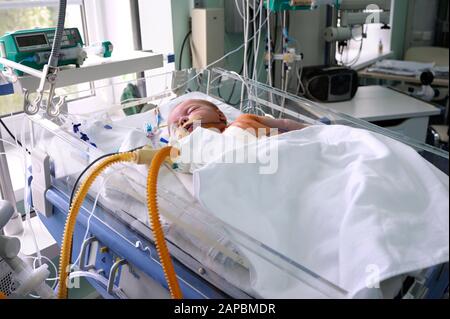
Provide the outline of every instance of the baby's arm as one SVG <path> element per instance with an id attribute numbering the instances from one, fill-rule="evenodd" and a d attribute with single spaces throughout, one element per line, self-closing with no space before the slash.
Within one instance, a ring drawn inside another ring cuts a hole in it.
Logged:
<path id="1" fill-rule="evenodd" d="M 301 123 L 288 119 L 275 119 L 268 117 L 264 117 L 260 116 L 259 119 L 261 123 L 269 127 L 274 129 L 278 129 L 281 133 L 293 131 L 298 130 L 300 130 L 308 126 L 307 124 Z"/>
<path id="2" fill-rule="evenodd" d="M 258 129 L 263 128 L 268 130 L 273 129 L 278 129 L 282 133 L 288 132 L 296 130 L 301 130 L 309 125 L 301 123 L 292 120 L 286 119 L 274 119 L 270 117 L 260 116 L 255 115 L 251 114 L 245 114 L 238 117 L 235 122 L 230 125 L 237 126 L 243 129 L 249 129 L 247 128 Z"/>

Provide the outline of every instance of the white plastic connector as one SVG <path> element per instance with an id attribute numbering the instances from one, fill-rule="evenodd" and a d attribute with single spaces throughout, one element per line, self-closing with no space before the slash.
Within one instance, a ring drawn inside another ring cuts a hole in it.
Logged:
<path id="1" fill-rule="evenodd" d="M 35 270 L 33 270 L 28 267 L 18 274 L 16 274 L 16 278 L 20 284 L 19 288 L 14 292 L 18 296 L 26 296 L 34 291 L 43 299 L 50 299 L 55 297 L 53 291 L 45 282 L 48 277 L 49 277 L 50 273 L 47 265 L 43 265 Z"/>
<path id="2" fill-rule="evenodd" d="M 32 191 L 33 205 L 36 210 L 47 217 L 50 217 L 52 214 L 52 206 L 46 199 L 46 193 L 51 185 L 50 168 L 50 159 L 48 155 L 40 150 L 36 148 L 33 152 L 31 156 L 32 160 L 32 170 L 33 178 L 31 186 Z"/>

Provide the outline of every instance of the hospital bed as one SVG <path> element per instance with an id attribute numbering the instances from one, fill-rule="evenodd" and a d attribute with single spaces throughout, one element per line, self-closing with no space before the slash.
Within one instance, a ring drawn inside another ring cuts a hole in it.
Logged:
<path id="1" fill-rule="evenodd" d="M 65 93 L 68 107 L 58 119 L 51 119 L 42 113 L 31 118 L 33 150 L 40 155 L 33 157 L 28 180 L 34 194 L 28 200 L 38 212 L 43 223 L 60 245 L 69 208 L 70 197 L 79 174 L 93 161 L 106 154 L 127 150 L 150 143 L 165 143 L 170 139 L 165 130 L 155 138 L 148 129 L 159 125 L 163 127 L 171 108 L 186 98 L 205 98 L 216 104 L 231 121 L 243 112 L 292 119 L 309 124 L 322 125 L 338 124 L 361 128 L 395 139 L 411 146 L 429 160 L 436 158 L 448 164 L 448 153 L 407 138 L 401 135 L 333 111 L 306 100 L 243 78 L 238 74 L 220 69 L 201 71 L 189 70 L 171 72 L 128 81 L 114 79 L 106 85 L 97 85 L 94 91 Z M 189 179 L 166 168 L 162 175 L 158 193 L 164 232 L 184 298 L 261 298 L 261 293 L 253 286 L 256 274 L 249 255 L 272 268 L 278 273 L 304 288 L 302 294 L 289 297 L 298 298 L 349 298 L 348 291 L 308 267 L 257 240 L 208 213 L 193 197 L 192 183 Z M 77 272 L 88 280 L 104 298 L 165 298 L 170 296 L 146 216 L 145 191 L 145 173 L 124 164 L 110 169 L 94 184 L 79 214 L 74 235 L 72 261 L 77 261 Z M 407 281 L 408 273 L 398 276 L 382 289 L 382 296 L 388 298 L 398 297 L 439 298 L 448 293 L 448 263 L 428 269 L 421 269 L 418 281 Z M 146 96 L 120 102 L 121 91 L 129 84 L 146 87 Z M 51 179 L 41 188 L 36 187 L 41 180 L 37 171 L 39 159 L 47 161 Z M 78 112 L 77 105 L 88 102 L 94 102 L 96 109 L 84 114 Z M 123 109 L 134 109 L 135 115 L 125 116 Z M 43 189 L 41 194 L 35 189 Z"/>

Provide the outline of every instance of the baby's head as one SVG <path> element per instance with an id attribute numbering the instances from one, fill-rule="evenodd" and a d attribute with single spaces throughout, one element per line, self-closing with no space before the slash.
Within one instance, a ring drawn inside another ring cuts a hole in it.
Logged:
<path id="1" fill-rule="evenodd" d="M 191 99 L 183 102 L 176 106 L 171 112 L 168 119 L 168 125 L 172 128 L 181 128 L 190 133 L 194 130 L 194 123 L 206 128 L 212 128 L 223 132 L 227 126 L 227 118 L 216 105 L 206 100 L 198 99 Z"/>

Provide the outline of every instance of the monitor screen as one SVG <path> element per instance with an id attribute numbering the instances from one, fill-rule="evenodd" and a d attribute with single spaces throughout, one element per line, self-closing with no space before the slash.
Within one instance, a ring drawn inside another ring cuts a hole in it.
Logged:
<path id="1" fill-rule="evenodd" d="M 47 40 L 44 34 L 38 34 L 36 35 L 20 36 L 16 37 L 17 42 L 20 48 L 21 46 L 21 48 L 39 45 L 45 45 L 47 44 Z"/>

